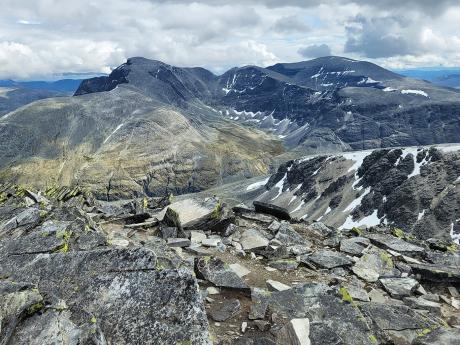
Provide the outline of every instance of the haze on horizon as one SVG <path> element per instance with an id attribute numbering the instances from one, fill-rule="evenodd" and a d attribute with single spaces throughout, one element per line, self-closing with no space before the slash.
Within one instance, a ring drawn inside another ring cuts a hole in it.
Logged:
<path id="1" fill-rule="evenodd" d="M 65 0 L 3 0 L 0 16 L 0 79 L 21 79 L 48 78 L 54 74 L 75 73 L 107 73 L 131 56 L 142 56 L 181 66 L 201 66 L 220 73 L 231 67 L 252 64 L 265 66 L 280 62 L 291 62 L 329 55 L 337 55 L 370 61 L 391 69 L 411 68 L 432 66 L 449 67 L 460 66 L 460 28 L 457 23 L 460 16 L 460 2 L 453 0 L 409 0 L 405 1 L 389 0 L 374 1 L 368 0 L 239 0 L 232 1 L 212 0 L 82 0 L 77 2 Z"/>

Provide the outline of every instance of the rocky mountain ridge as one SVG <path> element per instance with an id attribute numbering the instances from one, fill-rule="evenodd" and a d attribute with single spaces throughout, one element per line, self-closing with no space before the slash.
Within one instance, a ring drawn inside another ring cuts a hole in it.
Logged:
<path id="1" fill-rule="evenodd" d="M 0 179 L 20 184 L 44 188 L 55 185 L 80 186 L 91 189 L 99 199 L 121 199 L 142 195 L 155 196 L 203 191 L 213 186 L 268 173 L 276 157 L 289 150 L 299 156 L 307 153 L 330 152 L 459 141 L 458 92 L 400 76 L 372 64 L 338 57 L 328 57 L 295 64 L 280 64 L 267 68 L 252 66 L 231 69 L 219 77 L 202 68 L 180 68 L 144 58 L 131 58 L 108 76 L 89 79 L 82 83 L 75 96 L 41 100 L 4 115 L 0 119 Z"/>
<path id="2" fill-rule="evenodd" d="M 332 344 L 355 345 L 388 344 L 419 345 L 456 345 L 458 340 L 460 324 L 458 315 L 460 279 L 458 245 L 404 238 L 390 228 L 375 228 L 361 231 L 331 228 L 323 224 L 277 218 L 274 207 L 255 202 L 255 210 L 241 205 L 230 209 L 218 199 L 194 197 L 179 199 L 144 198 L 119 202 L 99 202 L 81 189 L 53 188 L 37 193 L 12 185 L 1 185 L 0 190 L 0 280 L 0 342 L 33 345 L 54 343 L 77 344 L 216 344 L 321 345 Z"/>
<path id="3" fill-rule="evenodd" d="M 250 66 L 232 69 L 217 77 L 203 68 L 181 68 L 142 58 L 131 58 L 107 77 L 94 78 L 82 83 L 76 95 L 94 92 L 110 91 L 115 87 L 126 83 L 138 87 L 151 96 L 179 104 L 196 98 L 232 120 L 277 134 L 288 148 L 300 147 L 304 151 L 317 152 L 322 150 L 367 149 L 382 147 L 426 144 L 459 141 L 454 132 L 458 117 L 459 94 L 454 90 L 442 88 L 424 81 L 407 78 L 368 62 L 354 60 L 341 57 L 331 56 L 298 63 L 278 64 L 265 68 Z"/>
<path id="4" fill-rule="evenodd" d="M 459 241 L 460 233 L 457 222 L 460 217 L 458 185 L 460 173 L 458 145 L 443 145 L 435 147 L 416 147 L 362 151 L 331 155 L 320 155 L 289 161 L 281 165 L 276 173 L 249 185 L 241 193 L 241 200 L 249 202 L 256 200 L 268 203 L 286 209 L 290 217 L 311 221 L 320 221 L 326 224 L 340 229 L 357 227 L 390 226 L 401 229 L 406 233 L 421 239 L 436 238 L 447 241 Z"/>

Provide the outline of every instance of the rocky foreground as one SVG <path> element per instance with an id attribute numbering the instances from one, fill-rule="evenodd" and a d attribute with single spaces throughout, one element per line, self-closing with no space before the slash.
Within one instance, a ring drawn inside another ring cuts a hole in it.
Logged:
<path id="1" fill-rule="evenodd" d="M 148 198 L 110 203 L 95 201 L 90 194 L 79 189 L 51 188 L 41 194 L 14 185 L 2 185 L 0 189 L 0 344 L 254 344 L 302 345 L 307 344 L 390 344 L 437 345 L 460 344 L 460 256 L 457 244 L 440 240 L 418 241 L 397 228 L 382 227 L 337 230 L 318 222 L 310 223 L 292 218 L 285 209 L 257 201 L 254 208 L 243 205 L 229 209 L 216 198 L 201 199 Z"/>

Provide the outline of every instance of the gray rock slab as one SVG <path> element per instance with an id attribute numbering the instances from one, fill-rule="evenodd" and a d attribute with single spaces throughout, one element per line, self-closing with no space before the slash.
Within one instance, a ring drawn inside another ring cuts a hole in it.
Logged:
<path id="1" fill-rule="evenodd" d="M 331 269 L 337 267 L 350 266 L 354 263 L 352 260 L 342 253 L 337 252 L 329 250 L 318 250 L 308 257 L 309 261 L 313 262 L 316 265 L 322 268 Z"/>
<path id="2" fill-rule="evenodd" d="M 408 297 L 412 295 L 412 294 L 416 289 L 419 285 L 418 281 L 412 278 L 386 278 L 382 279 L 379 279 L 385 289 L 390 295 L 390 296 L 394 298 L 401 299 L 404 297 Z"/>
<path id="3" fill-rule="evenodd" d="M 221 260 L 217 258 L 211 257 L 204 257 L 200 258 L 195 258 L 195 272 L 198 278 L 207 280 L 213 284 L 218 287 L 222 287 L 236 289 L 249 289 L 248 285 L 242 279 L 242 278 L 225 263 Z"/>
<path id="4" fill-rule="evenodd" d="M 219 322 L 223 322 L 229 319 L 238 314 L 241 310 L 241 305 L 239 299 L 230 299 L 232 300 L 227 300 L 220 304 L 214 303 L 210 311 L 210 315 L 213 320 Z"/>

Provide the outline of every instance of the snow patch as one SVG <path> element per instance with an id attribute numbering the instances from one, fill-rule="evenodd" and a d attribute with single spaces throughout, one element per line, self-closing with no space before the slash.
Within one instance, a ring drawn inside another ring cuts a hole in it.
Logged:
<path id="1" fill-rule="evenodd" d="M 393 92 L 398 90 L 390 87 L 387 87 L 385 88 L 381 91 L 386 92 Z"/>
<path id="2" fill-rule="evenodd" d="M 426 210 L 424 209 L 423 208 L 422 212 L 419 213 L 417 219 L 417 221 L 420 221 L 423 217 L 425 213 Z"/>
<path id="3" fill-rule="evenodd" d="M 419 90 L 412 90 L 408 89 L 410 90 L 402 90 L 401 93 L 404 94 L 411 94 L 420 95 L 428 98 L 429 97 L 427 93 L 425 91 Z"/>
<path id="4" fill-rule="evenodd" d="M 371 189 L 370 187 L 367 187 L 362 194 L 351 202 L 343 211 L 344 212 L 350 212 L 355 209 L 355 208 L 361 204 L 362 200 L 366 195 L 370 193 Z"/>
<path id="5" fill-rule="evenodd" d="M 246 189 L 247 191 L 251 191 L 260 188 L 262 186 L 263 186 L 268 182 L 270 177 L 267 178 L 261 181 L 253 183 L 254 184 L 249 185 Z"/>
<path id="6" fill-rule="evenodd" d="M 339 230 L 346 229 L 351 229 L 354 227 L 359 227 L 364 226 L 369 227 L 376 226 L 380 224 L 380 220 L 377 215 L 378 211 L 379 210 L 374 210 L 374 212 L 370 215 L 365 217 L 360 220 L 356 221 L 353 221 L 352 216 L 353 215 L 349 215 L 345 221 L 344 224 L 339 227 Z"/>
<path id="7" fill-rule="evenodd" d="M 455 234 L 454 231 L 454 223 L 452 222 L 451 224 L 450 235 L 454 243 L 457 243 L 455 244 L 460 245 L 460 232 L 459 234 Z"/>
<path id="8" fill-rule="evenodd" d="M 276 199 L 282 194 L 283 190 L 284 183 L 287 178 L 287 172 L 282 179 L 274 186 L 274 188 L 278 188 L 278 194 L 273 198 L 270 200 L 272 201 Z"/>

